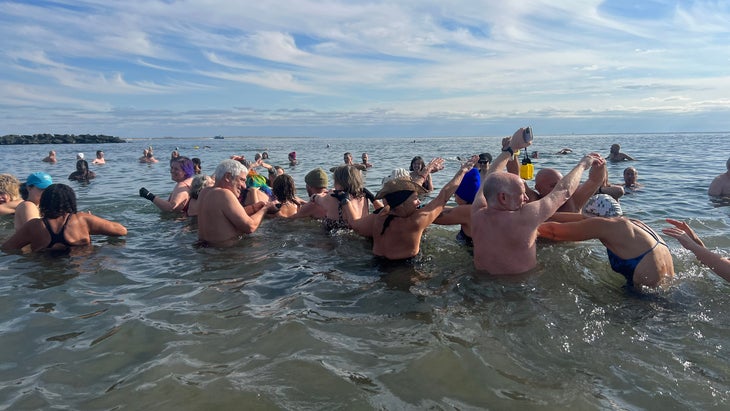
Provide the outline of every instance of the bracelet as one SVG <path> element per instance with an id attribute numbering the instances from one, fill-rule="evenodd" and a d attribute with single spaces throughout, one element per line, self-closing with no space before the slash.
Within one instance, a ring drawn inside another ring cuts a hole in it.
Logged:
<path id="1" fill-rule="evenodd" d="M 509 155 L 514 155 L 514 153 L 513 149 L 509 146 L 506 146 L 508 147 L 502 149 L 503 152 L 508 152 L 511 154 Z"/>

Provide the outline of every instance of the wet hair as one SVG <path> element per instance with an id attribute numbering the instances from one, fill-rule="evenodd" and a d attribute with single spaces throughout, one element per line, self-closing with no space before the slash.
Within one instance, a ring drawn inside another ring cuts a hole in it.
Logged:
<path id="1" fill-rule="evenodd" d="M 7 194 L 12 200 L 19 199 L 20 195 L 19 189 L 20 183 L 18 179 L 12 175 L 8 174 L 0 174 L 0 194 Z"/>
<path id="2" fill-rule="evenodd" d="M 24 201 L 27 201 L 29 196 L 28 188 L 26 183 L 24 182 L 22 183 L 21 183 L 18 190 L 21 197 Z"/>
<path id="3" fill-rule="evenodd" d="M 85 160 L 81 159 L 76 161 L 76 170 L 79 172 L 83 172 L 81 173 L 85 174 L 89 171 L 88 162 Z"/>
<path id="4" fill-rule="evenodd" d="M 343 191 L 348 193 L 354 197 L 359 197 L 363 195 L 364 183 L 363 185 L 362 175 L 358 169 L 353 166 L 347 165 L 336 167 L 334 174 L 334 182 L 342 187 Z"/>
<path id="5" fill-rule="evenodd" d="M 284 174 L 276 177 L 272 183 L 272 190 L 274 195 L 279 202 L 283 203 L 287 202 L 291 202 L 297 204 L 296 195 L 296 189 L 294 179 L 290 175 Z"/>
<path id="6" fill-rule="evenodd" d="M 417 171 L 415 170 L 414 169 L 414 163 L 418 161 L 421 161 L 425 168 L 425 163 L 422 157 L 420 156 L 415 156 L 411 161 L 409 170 L 412 171 Z"/>
<path id="7" fill-rule="evenodd" d="M 201 166 L 202 164 L 200 158 L 193 158 L 190 160 L 192 160 L 194 167 L 195 174 L 200 174 L 202 170 Z"/>
<path id="8" fill-rule="evenodd" d="M 58 183 L 49 185 L 43 192 L 40 199 L 39 206 L 40 211 L 44 218 L 54 219 L 68 213 L 75 214 L 77 211 L 77 206 L 75 192 L 70 186 Z"/>
<path id="9" fill-rule="evenodd" d="M 175 158 L 170 161 L 170 166 L 176 163 L 179 163 L 182 170 L 185 176 L 185 178 L 189 178 L 195 175 L 195 169 L 193 161 L 189 158 L 184 156 L 180 156 Z"/>
<path id="10" fill-rule="evenodd" d="M 99 157 L 100 157 L 100 154 L 103 154 L 103 150 L 97 150 L 96 152 L 96 156 Z"/>
<path id="11" fill-rule="evenodd" d="M 216 168 L 214 174 L 216 181 L 222 181 L 227 173 L 234 177 L 240 175 L 241 173 L 248 174 L 248 169 L 244 165 L 237 161 L 229 159 L 222 161 Z"/>
<path id="12" fill-rule="evenodd" d="M 200 192 L 205 186 L 208 176 L 200 174 L 194 177 L 191 183 L 190 194 L 191 198 L 197 199 Z"/>

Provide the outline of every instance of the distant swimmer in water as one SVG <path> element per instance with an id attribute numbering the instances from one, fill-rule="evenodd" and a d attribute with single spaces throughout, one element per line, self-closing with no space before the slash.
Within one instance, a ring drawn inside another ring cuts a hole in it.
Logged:
<path id="1" fill-rule="evenodd" d="M 727 172 L 723 173 L 714 178 L 708 189 L 708 195 L 712 196 L 723 197 L 730 197 L 730 157 L 726 163 Z"/>
<path id="2" fill-rule="evenodd" d="M 69 180 L 83 182 L 88 182 L 96 177 L 94 172 L 89 170 L 87 161 L 82 159 L 78 159 L 76 163 L 76 171 L 72 172 L 68 177 Z"/>
<path id="3" fill-rule="evenodd" d="M 611 162 L 630 161 L 634 161 L 635 159 L 629 155 L 625 153 L 620 152 L 621 146 L 618 144 L 613 144 L 610 148 L 610 152 L 607 158 L 607 160 Z"/>
<path id="4" fill-rule="evenodd" d="M 51 150 L 46 157 L 41 160 L 44 162 L 55 164 L 57 162 L 56 153 L 54 150 Z"/>
<path id="5" fill-rule="evenodd" d="M 573 153 L 573 150 L 569 148 L 562 148 L 562 149 L 555 153 L 560 155 L 569 154 Z"/>
<path id="6" fill-rule="evenodd" d="M 638 182 L 638 170 L 634 167 L 628 167 L 623 171 L 624 181 L 624 190 L 636 190 L 644 186 Z"/>
<path id="7" fill-rule="evenodd" d="M 96 157 L 92 162 L 92 164 L 98 165 L 105 164 L 104 152 L 101 150 L 97 150 L 96 153 Z"/>

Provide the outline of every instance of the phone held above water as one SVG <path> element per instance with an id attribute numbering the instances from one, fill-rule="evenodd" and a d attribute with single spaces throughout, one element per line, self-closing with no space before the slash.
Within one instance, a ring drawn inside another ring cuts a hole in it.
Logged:
<path id="1" fill-rule="evenodd" d="M 525 143 L 528 143 L 532 141 L 533 139 L 533 134 L 532 127 L 530 126 L 523 128 L 523 138 Z"/>

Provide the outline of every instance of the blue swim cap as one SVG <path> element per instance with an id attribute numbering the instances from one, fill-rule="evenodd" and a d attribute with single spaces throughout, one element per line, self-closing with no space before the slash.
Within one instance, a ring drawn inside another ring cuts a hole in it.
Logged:
<path id="1" fill-rule="evenodd" d="M 475 196 L 478 191 L 481 184 L 479 170 L 475 168 L 471 168 L 464 176 L 460 184 L 455 193 L 457 195 L 466 202 L 470 204 L 474 201 Z"/>

